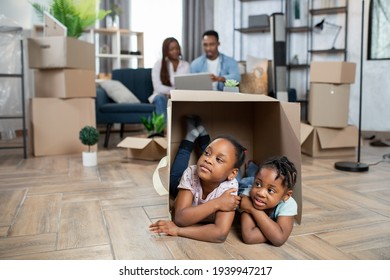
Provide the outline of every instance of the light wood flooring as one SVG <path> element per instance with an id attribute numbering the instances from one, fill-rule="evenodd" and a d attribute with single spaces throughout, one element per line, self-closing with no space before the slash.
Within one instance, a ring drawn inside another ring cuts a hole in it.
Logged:
<path id="1" fill-rule="evenodd" d="M 386 162 L 371 166 L 368 173 L 354 173 L 338 171 L 333 168 L 333 163 L 341 159 L 317 159 L 302 155 L 303 211 L 302 223 L 295 226 L 289 240 L 279 248 L 267 244 L 255 245 L 246 245 L 241 241 L 237 222 L 233 227 L 226 241 L 222 244 L 207 243 L 178 237 L 159 236 L 149 232 L 148 225 L 156 219 L 167 218 L 168 198 L 157 194 L 152 185 L 152 174 L 158 162 L 126 159 L 124 151 L 115 147 L 120 135 L 113 133 L 108 150 L 102 147 L 104 133 L 99 144 L 98 168 L 83 168 L 80 154 L 71 155 L 23 158 L 21 150 L 0 150 L 0 259 L 69 259 L 73 260 L 86 259 L 150 259 L 220 259 L 327 259 L 337 260 L 342 259 L 390 259 L 390 163 Z M 374 163 L 382 159 L 382 155 L 390 153 L 390 147 L 372 147 L 366 144 L 362 148 L 362 162 Z"/>

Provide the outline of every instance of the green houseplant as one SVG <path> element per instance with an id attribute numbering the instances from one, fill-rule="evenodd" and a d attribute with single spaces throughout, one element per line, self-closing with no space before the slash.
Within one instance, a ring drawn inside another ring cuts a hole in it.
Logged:
<path id="1" fill-rule="evenodd" d="M 152 138 L 156 136 L 159 136 L 164 137 L 164 133 L 163 132 L 165 127 L 165 123 L 164 114 L 157 114 L 153 111 L 152 115 L 147 118 L 143 117 L 141 117 L 140 121 L 144 126 L 148 133 L 148 138 Z"/>
<path id="2" fill-rule="evenodd" d="M 236 80 L 232 79 L 227 79 L 224 84 L 224 88 L 223 91 L 232 92 L 239 92 L 239 84 Z"/>
<path id="3" fill-rule="evenodd" d="M 79 138 L 82 144 L 87 145 L 88 147 L 88 151 L 84 152 L 83 152 L 82 156 L 83 160 L 83 165 L 86 166 L 96 166 L 97 164 L 97 153 L 98 152 L 90 150 L 92 146 L 98 143 L 100 134 L 98 130 L 95 127 L 91 126 L 85 126 L 80 130 L 79 134 Z"/>
<path id="4" fill-rule="evenodd" d="M 107 15 L 111 13 L 111 11 L 101 10 L 96 10 L 97 4 L 98 6 L 101 0 L 51 0 L 48 7 L 39 3 L 34 2 L 30 2 L 39 17 L 43 19 L 44 12 L 47 12 L 53 16 L 63 24 L 67 27 L 67 36 L 70 37 L 78 38 L 82 35 L 83 31 L 89 27 L 94 25 L 97 20 L 101 20 Z"/>

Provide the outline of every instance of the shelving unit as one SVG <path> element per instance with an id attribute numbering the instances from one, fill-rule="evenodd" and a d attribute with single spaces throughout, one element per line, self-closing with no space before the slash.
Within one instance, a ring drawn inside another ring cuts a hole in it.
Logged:
<path id="1" fill-rule="evenodd" d="M 135 68 L 144 67 L 144 43 L 143 32 L 137 32 L 126 29 L 107 28 L 99 28 L 95 29 L 91 29 L 90 31 L 91 42 L 95 44 L 96 54 L 96 68 L 97 74 L 101 72 L 102 68 L 105 68 L 103 73 L 111 73 L 112 69 L 127 67 Z"/>
<path id="2" fill-rule="evenodd" d="M 348 0 L 345 0 L 345 6 L 329 7 L 316 7 L 315 4 L 316 0 L 311 0 L 309 9 L 310 19 L 310 25 L 311 29 L 310 36 L 310 45 L 309 50 L 310 56 L 310 60 L 313 60 L 313 55 L 341 55 L 344 61 L 347 60 L 347 41 L 348 19 Z M 328 49 L 316 48 L 314 45 L 314 39 L 313 37 L 314 27 L 316 23 L 315 20 L 319 18 L 319 16 L 327 16 L 330 15 L 344 15 L 344 23 L 341 27 L 341 31 L 344 35 L 344 46 L 341 48 L 326 48 Z"/>
<path id="3" fill-rule="evenodd" d="M 21 83 L 21 93 L 22 115 L 0 115 L 0 120 L 13 119 L 22 119 L 22 145 L 9 145 L 1 146 L 0 149 L 23 149 L 24 158 L 27 158 L 27 148 L 26 121 L 25 102 L 24 79 L 24 64 L 23 60 L 24 56 L 23 47 L 23 40 L 21 37 L 20 44 L 20 73 L 0 73 L 0 82 L 2 78 L 15 78 L 20 79 Z M 0 33 L 8 33 L 6 34 L 15 33 L 19 33 L 23 31 L 22 27 L 16 27 L 0 26 Z"/>

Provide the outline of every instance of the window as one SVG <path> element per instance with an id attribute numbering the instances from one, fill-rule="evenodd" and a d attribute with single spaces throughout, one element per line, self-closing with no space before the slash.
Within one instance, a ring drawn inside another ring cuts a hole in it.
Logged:
<path id="1" fill-rule="evenodd" d="M 175 37 L 182 46 L 182 0 L 131 0 L 130 15 L 130 29 L 134 31 L 139 31 L 144 33 L 144 68 L 152 68 L 154 64 L 161 56 L 161 52 L 163 40 L 168 37 Z"/>
<path id="2" fill-rule="evenodd" d="M 368 59 L 390 59 L 390 1 L 386 0 L 372 0 L 370 3 L 369 15 L 368 42 Z"/>

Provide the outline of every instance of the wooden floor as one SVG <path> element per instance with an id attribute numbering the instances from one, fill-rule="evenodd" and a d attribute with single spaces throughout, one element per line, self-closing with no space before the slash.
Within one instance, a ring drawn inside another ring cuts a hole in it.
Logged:
<path id="1" fill-rule="evenodd" d="M 280 249 L 266 244 L 256 245 L 244 245 L 240 239 L 236 222 L 224 244 L 206 243 L 178 237 L 152 235 L 148 230 L 148 225 L 156 219 L 167 218 L 167 196 L 158 196 L 152 185 L 152 174 L 158 162 L 125 159 L 124 151 L 116 148 L 119 138 L 117 134 L 112 134 L 109 149 L 102 148 L 102 138 L 99 145 L 98 168 L 83 168 L 80 154 L 60 156 L 22 158 L 22 150 L 0 150 L 0 259 L 122 259 L 220 259 L 361 259 L 390 259 L 390 161 L 371 166 L 368 173 L 351 173 L 334 170 L 333 164 L 340 159 L 316 159 L 302 155 L 303 209 L 302 224 L 296 225 L 288 241 Z M 382 155 L 390 153 L 390 147 L 374 147 L 362 145 L 362 162 L 374 163 L 382 159 Z"/>

